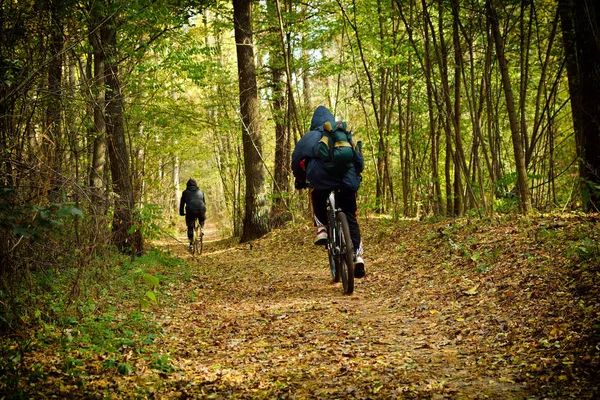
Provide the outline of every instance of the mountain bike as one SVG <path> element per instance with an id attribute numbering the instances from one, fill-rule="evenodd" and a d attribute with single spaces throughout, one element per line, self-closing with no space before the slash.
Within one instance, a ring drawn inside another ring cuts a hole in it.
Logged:
<path id="1" fill-rule="evenodd" d="M 354 254 L 350 231 L 346 215 L 340 208 L 336 208 L 335 197 L 335 191 L 332 191 L 329 195 L 327 202 L 327 213 L 328 225 L 327 229 L 328 235 L 327 247 L 330 270 L 332 276 L 333 282 L 337 282 L 342 281 L 343 293 L 349 295 L 353 293 L 354 285 Z"/>
<path id="2" fill-rule="evenodd" d="M 192 243 L 191 252 L 192 255 L 196 255 L 194 254 L 200 255 L 202 254 L 203 244 L 203 238 L 204 234 L 203 230 L 200 226 L 199 221 L 196 219 L 194 222 L 194 238 Z"/>

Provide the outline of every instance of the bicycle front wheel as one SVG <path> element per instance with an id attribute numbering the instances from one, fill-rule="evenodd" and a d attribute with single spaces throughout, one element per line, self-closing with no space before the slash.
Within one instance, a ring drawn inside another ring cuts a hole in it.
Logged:
<path id="1" fill-rule="evenodd" d="M 346 215 L 342 212 L 338 212 L 336 215 L 336 224 L 339 229 L 339 242 L 335 244 L 339 245 L 340 250 L 339 259 L 339 270 L 343 286 L 343 290 L 345 294 L 352 294 L 354 287 L 354 258 L 353 247 L 348 223 Z"/>
<path id="2" fill-rule="evenodd" d="M 335 284 L 336 283 L 340 281 L 340 268 L 337 268 L 335 251 L 333 247 L 333 241 L 330 241 L 327 246 L 328 257 L 329 261 L 330 271 L 332 276 L 332 280 Z"/>

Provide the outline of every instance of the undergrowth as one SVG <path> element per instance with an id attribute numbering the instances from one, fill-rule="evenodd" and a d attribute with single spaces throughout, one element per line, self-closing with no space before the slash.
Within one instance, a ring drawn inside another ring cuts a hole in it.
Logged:
<path id="1" fill-rule="evenodd" d="M 9 398 L 25 398 L 22 387 L 30 386 L 52 374 L 63 373 L 73 378 L 82 385 L 85 381 L 87 361 L 102 359 L 101 365 L 106 374 L 131 374 L 135 372 L 136 366 L 128 362 L 130 353 L 142 354 L 154 368 L 164 371 L 170 371 L 168 357 L 161 354 L 153 345 L 155 338 L 161 334 L 161 328 L 154 321 L 153 311 L 168 304 L 168 296 L 162 296 L 163 289 L 175 281 L 189 278 L 191 272 L 182 261 L 171 256 L 168 252 L 154 250 L 132 261 L 129 257 L 113 253 L 91 260 L 90 264 L 72 268 L 30 271 L 29 279 L 16 283 L 12 290 L 13 299 L 8 299 L 7 291 L 0 292 L 0 300 L 4 306 L 9 301 L 20 322 L 20 329 L 10 331 L 5 325 L 5 339 L 0 342 L 0 394 Z M 43 366 L 38 364 L 26 369 L 24 365 L 28 354 L 41 347 L 55 347 L 55 359 Z"/>

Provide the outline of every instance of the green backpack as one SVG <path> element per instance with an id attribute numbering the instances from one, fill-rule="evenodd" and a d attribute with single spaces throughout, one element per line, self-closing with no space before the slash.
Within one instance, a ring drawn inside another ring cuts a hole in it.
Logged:
<path id="1" fill-rule="evenodd" d="M 351 133 L 347 131 L 347 126 L 346 122 L 337 121 L 333 128 L 330 122 L 325 122 L 322 137 L 318 144 L 317 152 L 317 156 L 324 161 L 324 166 L 327 171 L 336 176 L 341 176 L 352 167 L 354 158 L 354 149 L 351 143 L 352 137 Z"/>

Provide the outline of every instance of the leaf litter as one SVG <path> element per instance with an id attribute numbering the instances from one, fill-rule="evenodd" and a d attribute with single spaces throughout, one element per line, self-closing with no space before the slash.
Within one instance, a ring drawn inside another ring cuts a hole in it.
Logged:
<path id="1" fill-rule="evenodd" d="M 193 272 L 187 279 L 176 279 L 170 287 L 158 287 L 158 305 L 147 311 L 162 331 L 152 342 L 157 353 L 152 363 L 145 355 L 123 347 L 121 363 L 132 366 L 130 370 L 107 373 L 102 354 L 87 358 L 81 376 L 68 375 L 54 367 L 64 361 L 48 347 L 41 347 L 27 359 L 29 367 L 45 365 L 50 374 L 36 389 L 41 398 L 68 393 L 71 398 L 225 398 L 238 399 L 283 398 L 294 399 L 315 398 L 524 399 L 595 398 L 599 395 L 600 335 L 600 308 L 598 280 L 600 273 L 599 225 L 597 216 L 570 215 L 523 217 L 501 217 L 478 220 L 463 219 L 432 222 L 367 218 L 362 222 L 367 277 L 357 280 L 353 296 L 343 295 L 340 285 L 331 283 L 324 249 L 312 245 L 313 230 L 307 223 L 277 230 L 250 244 L 232 244 L 228 241 L 207 243 L 201 257 L 191 257 L 181 243 L 163 242 L 156 244 L 184 260 Z M 165 269 L 162 274 L 177 273 Z"/>

